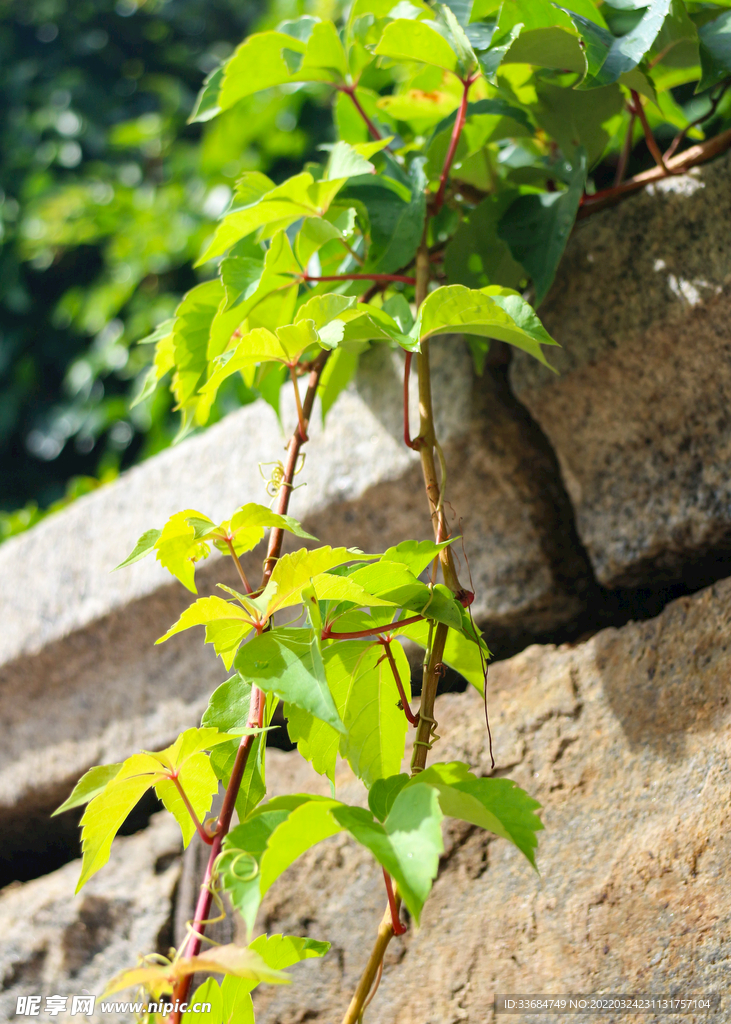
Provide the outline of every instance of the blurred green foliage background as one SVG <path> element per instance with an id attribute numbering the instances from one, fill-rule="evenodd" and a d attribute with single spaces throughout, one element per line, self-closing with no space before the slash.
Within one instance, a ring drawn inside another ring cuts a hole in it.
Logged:
<path id="1" fill-rule="evenodd" d="M 130 409 L 153 356 L 152 344 L 136 344 L 173 313 L 182 295 L 201 278 L 192 265 L 230 199 L 234 183 L 244 170 L 262 170 L 278 182 L 297 172 L 308 159 L 323 159 L 317 148 L 331 140 L 330 89 L 318 84 L 281 86 L 242 100 L 232 109 L 205 124 L 186 123 L 202 83 L 248 33 L 306 13 L 330 18 L 341 0 L 0 0 L 0 471 L 0 542 L 171 442 L 178 428 L 168 389 L 162 387 Z M 688 121 L 709 113 L 709 95 L 695 96 L 687 75 L 661 95 L 661 108 L 647 108 L 652 128 L 663 148 Z M 211 421 L 254 397 L 237 374 L 220 390 Z M 611 186 L 625 133 L 618 131 L 600 164 L 592 169 L 592 189 Z M 615 33 L 623 34 L 642 14 L 618 0 L 606 12 Z M 636 122 L 627 176 L 653 164 Z M 731 122 L 731 89 L 703 129 L 710 136 Z M 704 135 L 693 128 L 685 144 Z M 717 17 L 720 0 L 707 12 Z"/>
<path id="2" fill-rule="evenodd" d="M 325 138 L 329 123 L 314 87 L 250 98 L 245 109 L 202 126 L 185 124 L 203 80 L 254 26 L 270 27 L 299 9 L 296 1 L 269 5 L 268 14 L 250 0 L 115 0 L 0 0 L 0 390 L 0 510 L 20 510 L 0 516 L 0 540 L 28 526 L 48 507 L 63 504 L 172 441 L 176 427 L 165 389 L 130 411 L 129 405 L 152 355 L 151 346 L 135 344 L 174 310 L 182 294 L 198 280 L 191 266 L 214 222 L 228 202 L 234 180 L 245 169 L 265 170 L 277 180 L 289 176 Z M 249 399 L 244 384 L 233 382 L 214 410 L 216 417 Z"/>

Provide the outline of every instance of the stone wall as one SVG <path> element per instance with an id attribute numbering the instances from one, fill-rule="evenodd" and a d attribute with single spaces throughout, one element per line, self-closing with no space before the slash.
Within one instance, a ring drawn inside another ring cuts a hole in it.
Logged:
<path id="1" fill-rule="evenodd" d="M 461 339 L 443 338 L 434 349 L 436 414 L 450 469 L 448 497 L 465 544 L 478 597 L 475 613 L 500 659 L 491 670 L 491 711 L 498 765 L 545 804 L 538 879 L 507 845 L 466 828 L 448 827 L 447 851 L 422 928 L 393 943 L 372 1018 L 409 1024 L 483 1023 L 495 991 L 721 991 L 728 950 L 727 844 L 724 825 L 729 793 L 727 691 L 731 610 L 730 359 L 731 209 L 726 158 L 651 189 L 578 225 L 541 315 L 564 348 L 553 355 L 559 377 L 496 345 L 484 377 L 476 379 Z M 47 818 L 86 767 L 168 743 L 181 728 L 196 723 L 209 692 L 226 674 L 194 634 L 152 646 L 190 599 L 153 560 L 110 575 L 143 531 L 185 506 L 222 518 L 245 501 L 267 501 L 258 464 L 280 459 L 285 437 L 268 406 L 243 409 L 0 547 L 0 825 L 3 837 L 0 883 L 21 879 L 0 893 L 2 1013 L 25 984 L 70 994 L 174 939 L 195 888 L 179 869 L 177 839 L 162 821 L 117 842 L 112 862 L 74 902 L 72 898 L 77 814 Z M 315 422 L 292 512 L 325 542 L 376 550 L 405 537 L 429 536 L 418 461 L 401 443 L 400 361 L 384 350 L 370 355 L 324 427 Z M 298 967 L 298 985 L 259 993 L 260 1022 L 283 1024 L 337 1019 L 383 908 L 377 873 L 363 854 L 338 837 L 291 870 L 263 906 L 260 927 L 331 938 L 335 948 L 325 960 Z M 476 697 L 468 691 L 439 698 L 440 758 L 462 757 L 487 774 L 484 724 Z M 275 791 L 322 784 L 295 755 L 271 750 L 269 780 Z M 198 574 L 205 594 L 225 568 L 211 559 Z M 358 800 L 359 785 L 345 774 L 337 782 L 345 798 Z M 143 827 L 155 806 L 147 804 L 127 830 Z M 284 425 L 293 423 L 293 408 L 285 402 Z M 256 574 L 260 551 L 248 559 Z"/>

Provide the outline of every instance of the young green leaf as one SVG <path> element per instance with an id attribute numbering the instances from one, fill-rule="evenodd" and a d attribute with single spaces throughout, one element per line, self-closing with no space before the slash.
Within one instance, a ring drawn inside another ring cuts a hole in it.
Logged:
<path id="1" fill-rule="evenodd" d="M 183 612 L 177 621 L 156 643 L 162 643 L 177 633 L 196 625 L 206 625 L 205 643 L 212 643 L 217 655 L 221 656 L 226 668 L 230 669 L 237 649 L 254 627 L 250 614 L 236 602 L 224 600 L 215 596 L 199 599 Z"/>
<path id="2" fill-rule="evenodd" d="M 261 609 L 263 617 L 268 618 L 277 611 L 300 603 L 302 589 L 309 584 L 311 579 L 321 573 L 352 559 L 353 552 L 344 548 L 333 548 L 326 546 L 310 551 L 302 549 L 283 556 L 279 559 L 265 589 L 257 600 L 257 606 Z M 376 556 L 360 555 L 361 558 L 372 558 Z"/>
<path id="3" fill-rule="evenodd" d="M 405 564 L 416 577 L 438 556 L 440 551 L 460 538 L 454 537 L 438 544 L 429 540 L 416 541 L 414 540 L 404 541 L 386 550 L 382 556 L 382 560 Z"/>
<path id="4" fill-rule="evenodd" d="M 443 36 L 427 21 L 416 21 L 400 18 L 388 23 L 374 52 L 378 55 L 387 56 L 398 61 L 410 61 L 433 65 L 450 72 L 456 72 L 458 65 L 458 55 Z"/>
<path id="5" fill-rule="evenodd" d="M 304 937 L 288 936 L 281 934 L 275 934 L 270 936 L 261 935 L 251 943 L 249 948 L 255 950 L 270 967 L 277 970 L 283 970 L 301 961 L 312 958 L 319 958 L 325 955 L 331 947 L 331 943 Z"/>
<path id="6" fill-rule="evenodd" d="M 130 565 L 144 557 L 152 551 L 161 535 L 161 530 L 151 529 L 141 535 L 136 544 L 133 550 L 125 560 L 115 567 L 114 571 Z"/>
<path id="7" fill-rule="evenodd" d="M 50 815 L 55 816 L 69 809 L 86 804 L 105 789 L 108 783 L 113 780 L 122 767 L 121 763 L 93 767 L 86 772 L 76 785 L 68 798 Z"/>

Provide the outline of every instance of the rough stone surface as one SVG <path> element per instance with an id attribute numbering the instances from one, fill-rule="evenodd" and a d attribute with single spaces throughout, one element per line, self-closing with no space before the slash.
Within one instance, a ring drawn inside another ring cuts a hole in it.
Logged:
<path id="1" fill-rule="evenodd" d="M 728 200 L 729 156 L 683 176 L 667 180 L 579 224 L 569 243 L 554 286 L 539 312 L 547 327 L 564 348 L 551 358 L 560 375 L 555 376 L 518 352 L 511 369 L 513 389 L 552 442 L 576 513 L 578 530 L 600 582 L 609 587 L 642 585 L 659 579 L 678 580 L 701 569 L 698 559 L 710 554 L 726 564 L 726 572 L 706 566 L 710 579 L 728 574 L 731 526 L 731 290 L 731 207 Z"/>
<path id="2" fill-rule="evenodd" d="M 7 840 L 0 855 L 0 880 L 13 877 L 12 861 L 23 850 L 27 878 L 47 856 L 54 867 L 73 838 L 73 816 L 47 823 L 47 816 L 89 765 L 119 760 L 142 746 L 160 748 L 197 720 L 208 696 L 226 673 L 203 643 L 199 629 L 176 637 L 159 648 L 154 643 L 192 599 L 151 557 L 115 574 L 108 571 L 127 554 L 140 534 L 182 508 L 194 507 L 221 519 L 246 500 L 268 501 L 258 465 L 283 456 L 284 437 L 269 406 L 256 405 L 241 410 L 202 434 L 154 458 L 0 548 L 0 610 L 4 626 L 0 641 L 0 824 Z M 572 549 L 571 516 L 550 451 L 509 394 L 503 370 L 494 370 L 474 385 L 470 358 L 461 340 L 452 337 L 434 346 L 434 391 L 437 398 L 437 424 L 450 464 L 448 495 L 455 530 L 464 533 L 478 599 L 474 609 L 477 619 L 491 623 L 493 636 L 535 636 L 578 615 L 588 566 Z M 305 464 L 291 509 L 324 542 L 379 550 L 404 538 L 430 536 L 418 458 L 402 444 L 400 359 L 396 353 L 378 349 L 364 363 L 356 388 L 342 395 L 325 428 L 314 419 Z M 209 594 L 217 580 L 237 583 L 231 563 L 212 557 L 199 569 L 199 591 Z M 246 566 L 254 578 L 260 573 L 261 551 L 249 556 Z M 292 423 L 292 410 L 285 402 L 284 423 Z M 24 813 L 20 820 L 15 809 L 22 800 Z"/>
<path id="3" fill-rule="evenodd" d="M 17 996 L 43 995 L 39 1020 L 78 1021 L 80 1016 L 71 1016 L 72 1000 L 68 999 L 67 1012 L 54 1017 L 44 1013 L 46 995 L 101 994 L 107 981 L 121 970 L 136 965 L 138 956 L 153 952 L 167 953 L 172 941 L 171 917 L 174 890 L 180 871 L 181 837 L 177 825 L 167 813 L 155 817 L 146 832 L 115 841 L 109 864 L 93 877 L 77 896 L 73 896 L 80 870 L 80 861 L 72 861 L 56 872 L 24 884 L 15 883 L 0 892 L 0 1016 L 5 1020 L 15 1019 Z M 131 1021 L 132 1014 L 99 1014 L 98 1007 L 91 1020 L 99 1022 Z"/>
<path id="4" fill-rule="evenodd" d="M 391 943 L 380 989 L 366 1019 L 383 1024 L 480 1024 L 491 1020 L 494 993 L 652 993 L 658 995 L 720 995 L 722 1008 L 682 1017 L 693 1024 L 728 1019 L 728 971 L 731 952 L 731 843 L 728 837 L 731 736 L 729 729 L 728 681 L 731 664 L 731 580 L 675 602 L 654 620 L 603 631 L 578 646 L 534 647 L 490 669 L 490 707 L 498 775 L 509 775 L 541 801 L 546 831 L 540 835 L 539 878 L 511 846 L 473 828 L 451 823 L 445 834 L 446 853 L 420 928 Z M 384 907 L 383 880 L 365 852 L 340 835 L 319 846 L 289 870 L 264 899 L 259 927 L 331 939 L 334 947 L 325 959 L 300 965 L 292 989 L 261 988 L 255 998 L 261 1024 L 327 1024 L 339 1020 L 363 966 Z M 490 767 L 480 698 L 473 691 L 439 697 L 436 714 L 442 739 L 434 759 L 464 759 L 485 775 Z M 589 1024 L 595 1016 L 540 1017 Z M 636 1016 L 611 1014 L 601 1019 L 630 1022 Z M 667 1013 L 642 1015 L 643 1021 L 666 1021 Z M 346 781 L 338 795 L 349 800 L 353 785 Z M 529 1024 L 535 1017 L 516 1015 L 516 1024 Z M 288 783 L 297 785 L 298 770 L 292 766 Z"/>

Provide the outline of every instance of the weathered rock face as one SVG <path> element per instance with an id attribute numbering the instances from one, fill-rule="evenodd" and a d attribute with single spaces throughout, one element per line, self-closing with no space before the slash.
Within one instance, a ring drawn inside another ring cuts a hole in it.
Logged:
<path id="1" fill-rule="evenodd" d="M 546 326 L 564 347 L 551 358 L 560 375 L 556 376 L 518 352 L 510 372 L 513 389 L 552 442 L 576 513 L 578 530 L 600 582 L 609 587 L 642 585 L 653 579 L 681 580 L 690 575 L 691 585 L 701 585 L 704 571 L 712 579 L 729 573 L 731 545 L 731 303 L 731 207 L 728 201 L 729 156 L 689 174 L 657 184 L 622 205 L 579 224 L 570 241 L 552 291 L 540 311 Z M 709 553 L 728 568 L 699 563 Z"/>
<path id="2" fill-rule="evenodd" d="M 195 507 L 221 519 L 247 500 L 268 501 L 258 466 L 282 455 L 283 436 L 271 409 L 258 403 L 127 473 L 120 481 L 87 497 L 0 548 L 0 606 L 4 627 L 0 643 L 0 827 L 6 839 L 0 854 L 0 881 L 14 877 L 12 865 L 22 852 L 26 878 L 63 861 L 76 824 L 73 815 L 48 822 L 48 816 L 88 766 L 120 760 L 141 747 L 164 747 L 183 729 L 197 723 L 209 694 L 226 676 L 197 629 L 156 648 L 154 644 L 192 599 L 152 558 L 117 573 L 108 572 L 129 551 L 140 534 L 182 508 Z M 493 640 L 540 635 L 575 618 L 583 608 L 583 589 L 590 571 L 571 530 L 571 514 L 551 452 L 507 390 L 504 370 L 493 370 L 475 385 L 469 354 L 459 338 L 450 338 L 433 347 L 439 430 L 451 465 L 447 491 L 456 531 L 463 532 L 477 594 L 475 617 L 490 624 Z M 324 430 L 315 419 L 301 480 L 308 485 L 295 493 L 292 510 L 323 542 L 377 551 L 406 538 L 431 535 L 418 458 L 402 444 L 402 359 L 385 349 L 365 360 L 356 388 L 342 395 Z M 233 566 L 213 557 L 198 570 L 199 593 L 209 594 L 218 579 L 237 586 Z M 254 579 L 260 572 L 262 552 L 255 552 L 245 562 Z"/>
<path id="3" fill-rule="evenodd" d="M 17 996 L 43 995 L 39 1020 L 77 1021 L 83 1018 L 71 1015 L 73 995 L 92 994 L 99 997 L 109 979 L 122 969 L 136 966 L 138 956 L 153 952 L 167 953 L 172 942 L 172 908 L 174 891 L 180 871 L 181 837 L 177 825 L 167 813 L 154 817 L 149 828 L 139 835 L 118 839 L 113 846 L 109 864 L 87 884 L 79 895 L 73 896 L 81 867 L 78 860 L 47 876 L 22 885 L 13 885 L 0 892 L 0 1016 L 5 1020 L 15 1019 Z M 54 1017 L 44 1013 L 45 997 L 54 994 L 68 997 L 67 1010 Z M 130 1021 L 133 1015 L 99 1014 L 98 999 L 93 1021 Z"/>
<path id="4" fill-rule="evenodd" d="M 471 827 L 451 824 L 446 837 L 446 853 L 420 928 L 391 943 L 379 992 L 366 1018 L 384 1024 L 479 1024 L 491 1018 L 494 993 L 643 993 L 704 996 L 725 993 L 731 944 L 731 844 L 728 833 L 731 782 L 728 683 L 731 664 L 731 581 L 671 604 L 657 620 L 606 630 L 576 647 L 533 647 L 490 670 L 490 706 L 498 775 L 507 774 L 543 802 L 546 831 L 539 836 L 539 879 L 514 848 Z M 302 964 L 291 989 L 262 988 L 256 997 L 260 1021 L 275 1024 L 339 1020 L 366 960 L 385 901 L 380 873 L 364 852 L 340 836 L 312 851 L 285 875 L 265 899 L 259 926 L 331 939 L 335 945 L 325 961 Z M 473 691 L 440 697 L 436 714 L 442 738 L 434 759 L 464 759 L 485 775 L 490 767 L 480 698 Z M 719 1020 L 716 1010 L 686 1017 L 693 1021 Z M 663 1013 L 642 1017 L 650 1022 L 668 1019 Z M 534 1017 L 517 1015 L 510 1020 L 530 1022 Z"/>

